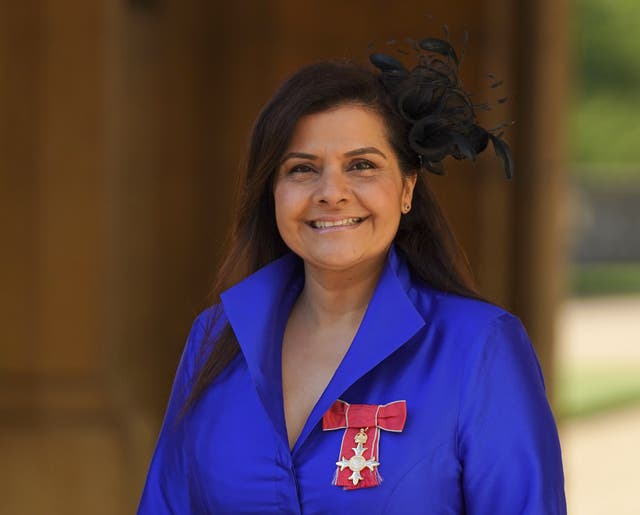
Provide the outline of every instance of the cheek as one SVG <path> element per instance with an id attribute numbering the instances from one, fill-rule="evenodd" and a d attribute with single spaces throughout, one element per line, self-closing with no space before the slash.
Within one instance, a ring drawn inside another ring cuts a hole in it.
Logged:
<path id="1" fill-rule="evenodd" d="M 293 199 L 290 189 L 285 186 L 277 186 L 274 190 L 274 200 L 276 217 L 278 218 L 282 216 L 291 210 L 291 206 Z"/>
<path id="2" fill-rule="evenodd" d="M 296 222 L 303 212 L 304 206 L 304 197 L 301 193 L 299 188 L 292 187 L 285 184 L 276 186 L 274 190 L 274 198 L 276 221 L 277 225 L 281 232 L 285 228 Z"/>
<path id="3" fill-rule="evenodd" d="M 400 217 L 403 200 L 403 195 L 402 188 L 396 183 L 388 180 L 387 183 L 378 184 L 362 197 L 367 199 L 370 210 L 379 214 L 382 218 L 392 220 Z"/>

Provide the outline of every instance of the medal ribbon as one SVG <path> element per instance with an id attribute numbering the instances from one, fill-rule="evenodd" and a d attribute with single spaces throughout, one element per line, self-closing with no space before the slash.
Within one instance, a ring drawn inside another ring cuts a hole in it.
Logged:
<path id="1" fill-rule="evenodd" d="M 379 485 L 382 479 L 377 469 L 380 460 L 379 451 L 380 429 L 397 432 L 402 432 L 406 421 L 406 401 L 401 400 L 382 405 L 351 404 L 337 399 L 323 417 L 323 430 L 345 429 L 333 484 L 349 490 L 354 489 L 372 487 Z M 366 441 L 362 445 L 364 452 L 360 452 L 368 465 L 356 472 L 347 464 L 348 460 L 358 454 L 356 441 L 361 438 L 363 432 L 366 436 Z M 359 473 L 360 478 L 354 476 Z"/>

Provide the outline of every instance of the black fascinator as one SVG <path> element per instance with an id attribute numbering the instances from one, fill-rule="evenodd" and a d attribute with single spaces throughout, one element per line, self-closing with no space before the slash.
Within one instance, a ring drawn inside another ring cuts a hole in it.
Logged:
<path id="1" fill-rule="evenodd" d="M 488 109 L 488 104 L 474 105 L 469 94 L 462 89 L 458 75 L 459 59 L 453 47 L 444 39 L 426 38 L 419 42 L 408 40 L 408 44 L 415 49 L 419 63 L 410 71 L 396 58 L 383 53 L 370 54 L 370 61 L 380 71 L 381 79 L 400 116 L 410 124 L 409 143 L 420 158 L 422 167 L 435 174 L 444 175 L 443 160 L 447 156 L 474 161 L 478 154 L 485 150 L 490 140 L 497 155 L 502 161 L 506 177 L 511 180 L 513 167 L 511 154 L 508 146 L 495 131 L 500 130 L 504 125 L 488 131 L 477 123 L 476 109 Z"/>

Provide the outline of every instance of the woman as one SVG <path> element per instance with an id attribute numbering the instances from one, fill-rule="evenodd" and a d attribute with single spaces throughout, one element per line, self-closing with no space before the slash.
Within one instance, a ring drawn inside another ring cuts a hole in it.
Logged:
<path id="1" fill-rule="evenodd" d="M 565 513 L 562 466 L 558 438 L 535 353 L 519 319 L 479 297 L 468 278 L 462 254 L 426 181 L 425 171 L 441 173 L 443 157 L 474 158 L 491 141 L 510 175 L 509 151 L 502 140 L 478 126 L 469 97 L 458 87 L 456 54 L 444 41 L 430 39 L 422 41 L 418 65 L 410 72 L 390 56 L 372 55 L 379 73 L 345 62 L 319 63 L 300 70 L 283 85 L 261 113 L 253 130 L 243 192 L 230 245 L 214 291 L 219 301 L 196 319 L 184 350 L 138 513 L 230 513 L 541 514 Z"/>

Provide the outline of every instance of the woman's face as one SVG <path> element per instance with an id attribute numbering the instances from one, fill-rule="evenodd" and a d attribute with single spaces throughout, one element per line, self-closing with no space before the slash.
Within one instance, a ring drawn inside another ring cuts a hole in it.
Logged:
<path id="1" fill-rule="evenodd" d="M 298 121 L 276 176 L 274 191 L 276 220 L 279 231 L 285 243 L 309 265 L 322 269 L 338 271 L 361 265 L 381 264 L 397 232 L 403 205 L 410 204 L 416 176 L 406 178 L 402 175 L 395 155 L 387 139 L 382 119 L 373 111 L 357 105 L 347 105 L 330 110 L 305 116 Z"/>

